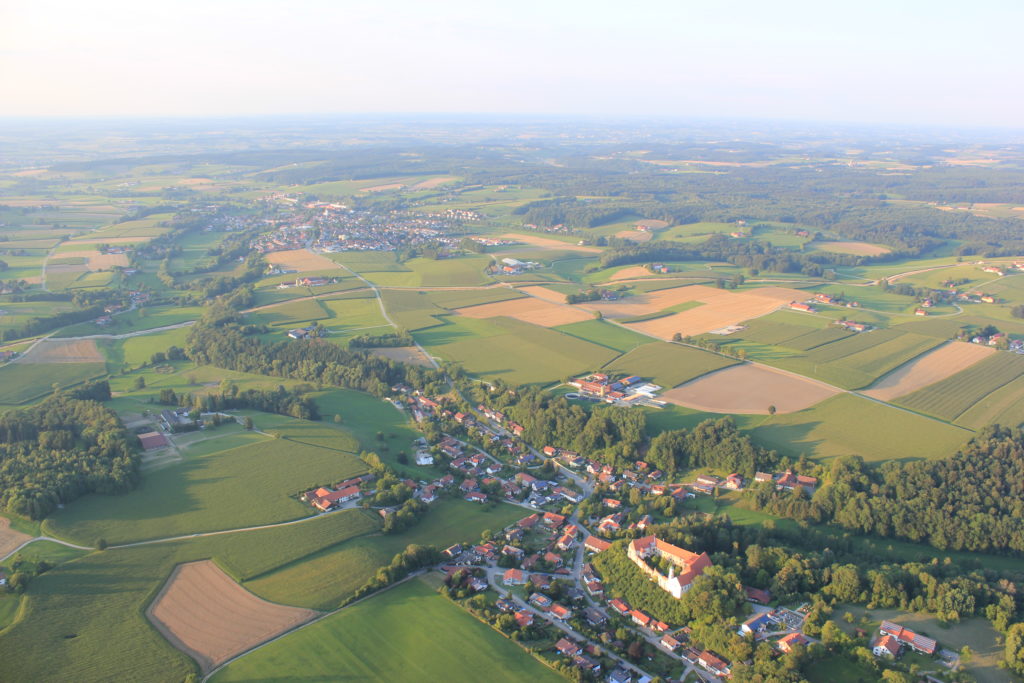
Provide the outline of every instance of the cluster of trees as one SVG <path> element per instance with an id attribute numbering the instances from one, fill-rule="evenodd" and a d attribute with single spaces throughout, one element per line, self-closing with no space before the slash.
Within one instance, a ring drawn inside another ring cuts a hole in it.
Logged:
<path id="1" fill-rule="evenodd" d="M 0 416 L 0 510 L 35 519 L 42 519 L 60 504 L 68 502 L 88 493 L 122 493 L 135 487 L 138 482 L 138 456 L 131 444 L 135 441 L 125 430 L 115 413 L 95 400 L 75 397 L 82 395 L 109 395 L 109 386 L 103 391 L 105 383 L 97 383 L 83 389 L 81 394 L 59 392 L 37 406 L 17 411 L 11 411 Z"/>
<path id="2" fill-rule="evenodd" d="M 396 554 L 388 565 L 377 570 L 376 574 L 362 586 L 349 598 L 344 601 L 342 605 L 353 602 L 390 585 L 404 578 L 416 570 L 439 563 L 443 558 L 440 550 L 433 546 L 424 546 L 416 544 L 409 544 L 403 552 Z"/>
<path id="3" fill-rule="evenodd" d="M 565 300 L 570 304 L 576 304 L 600 300 L 609 289 L 603 288 L 598 288 L 594 287 L 580 292 L 567 295 Z M 615 291 L 625 291 L 628 287 L 621 286 Z"/>
<path id="4" fill-rule="evenodd" d="M 590 228 L 605 224 L 628 219 L 635 215 L 632 208 L 602 206 L 572 197 L 561 197 L 552 199 L 544 199 L 527 203 L 514 209 L 512 213 L 523 217 L 524 222 L 544 227 L 551 227 L 557 225 L 565 225 L 576 228 Z"/>
<path id="5" fill-rule="evenodd" d="M 680 429 L 661 432 L 651 440 L 646 460 L 649 464 L 662 470 L 671 478 L 675 472 L 698 467 L 707 467 L 739 473 L 749 479 L 758 471 L 771 469 L 779 464 L 777 453 L 762 448 L 754 444 L 749 437 L 740 431 L 731 417 L 726 416 L 721 418 L 704 420 L 691 430 Z"/>
<path id="6" fill-rule="evenodd" d="M 315 389 L 310 385 L 299 385 L 290 389 L 280 385 L 274 390 L 264 390 L 251 388 L 240 391 L 235 383 L 225 380 L 221 385 L 219 393 L 197 394 L 177 394 L 173 389 L 167 388 L 161 390 L 158 399 L 161 404 L 185 407 L 196 413 L 206 413 L 243 408 L 255 409 L 263 412 L 280 414 L 300 419 L 313 420 L 321 419 L 315 400 L 306 395 Z"/>
<path id="7" fill-rule="evenodd" d="M 1018 428 L 1010 429 L 995 425 L 983 429 L 952 458 L 901 463 L 892 460 L 876 468 L 868 468 L 859 457 L 852 456 L 834 459 L 825 484 L 809 500 L 798 491 L 794 494 L 780 494 L 771 487 L 754 487 L 747 498 L 756 509 L 813 522 L 828 522 L 858 532 L 928 543 L 936 548 L 988 552 L 1024 553 L 1024 434 Z"/>
<path id="8" fill-rule="evenodd" d="M 387 347 L 398 347 L 411 346 L 415 344 L 413 337 L 407 332 L 404 331 L 396 333 L 390 333 L 379 335 L 371 335 L 367 334 L 355 336 L 348 341 L 349 349 L 360 348 Z"/>
<path id="9" fill-rule="evenodd" d="M 410 528 L 420 521 L 423 515 L 427 512 L 428 506 L 420 500 L 413 498 L 409 498 L 397 510 L 386 515 L 382 532 L 386 534 L 399 533 Z"/>
<path id="10" fill-rule="evenodd" d="M 601 405 L 587 409 L 533 387 L 520 387 L 511 391 L 489 391 L 477 384 L 465 386 L 464 392 L 495 409 L 503 411 L 524 427 L 523 440 L 536 445 L 551 445 L 573 450 L 623 468 L 637 459 L 637 450 L 646 440 L 645 431 L 646 421 L 643 411 L 617 409 L 613 406 Z"/>
<path id="11" fill-rule="evenodd" d="M 440 391 L 445 384 L 443 373 L 434 370 L 400 363 L 358 351 L 349 350 L 319 339 L 290 341 L 267 345 L 247 334 L 234 313 L 218 303 L 208 309 L 202 320 L 191 329 L 185 349 L 186 356 L 195 362 L 237 371 L 303 380 L 323 385 L 346 387 L 364 391 L 378 397 L 386 396 L 394 384 L 403 383 L 422 388 L 434 387 Z"/>

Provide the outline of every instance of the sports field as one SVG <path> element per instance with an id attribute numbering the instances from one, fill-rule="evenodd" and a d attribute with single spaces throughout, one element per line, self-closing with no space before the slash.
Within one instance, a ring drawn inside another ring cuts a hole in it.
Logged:
<path id="1" fill-rule="evenodd" d="M 157 470 L 144 477 L 138 488 L 126 494 L 114 496 L 91 494 L 58 511 L 43 523 L 50 535 L 92 545 L 100 537 L 112 545 L 155 538 L 273 523 L 309 516 L 314 509 L 295 498 L 298 494 L 316 486 L 343 480 L 366 471 L 365 464 L 353 455 L 288 439 L 267 439 L 261 442 L 185 459 L 182 463 Z"/>
<path id="2" fill-rule="evenodd" d="M 525 516 L 527 511 L 511 505 L 501 504 L 494 508 L 487 508 L 455 498 L 442 498 L 431 505 L 425 517 L 411 528 L 398 534 L 359 537 L 335 545 L 247 581 L 244 586 L 258 595 L 271 601 L 321 610 L 333 609 L 371 578 L 379 567 L 388 564 L 395 554 L 403 551 L 408 544 L 431 545 L 443 548 L 453 544 L 477 539 L 484 530 L 496 531 Z"/>
<path id="3" fill-rule="evenodd" d="M 730 367 L 705 375 L 661 394 L 662 400 L 705 412 L 751 414 L 768 414 L 770 405 L 780 414 L 786 414 L 808 408 L 836 394 L 837 390 L 824 384 L 765 366 L 746 363 Z"/>
<path id="4" fill-rule="evenodd" d="M 883 377 L 861 393 L 872 398 L 888 401 L 921 389 L 970 367 L 996 352 L 993 348 L 979 345 L 959 342 L 950 342 L 912 360 Z"/>
<path id="5" fill-rule="evenodd" d="M 344 677 L 361 680 L 416 681 L 466 680 L 484 678 L 489 681 L 561 681 L 565 679 L 532 658 L 527 652 L 437 593 L 420 580 L 411 580 L 285 637 L 235 661 L 212 677 L 216 682 L 286 679 L 301 671 L 301 677 L 332 680 L 344 671 Z"/>
<path id="6" fill-rule="evenodd" d="M 207 672 L 231 658 L 316 616 L 315 611 L 270 603 L 254 596 L 235 582 L 212 561 L 204 560 L 182 564 L 174 569 L 146 613 L 151 622 L 173 645 L 195 659 L 203 672 Z"/>
<path id="7" fill-rule="evenodd" d="M 637 348 L 616 359 L 603 369 L 608 372 L 632 374 L 647 378 L 652 378 L 654 382 L 665 387 L 673 387 L 705 374 L 740 363 L 739 361 L 695 348 L 663 342 L 652 342 Z"/>

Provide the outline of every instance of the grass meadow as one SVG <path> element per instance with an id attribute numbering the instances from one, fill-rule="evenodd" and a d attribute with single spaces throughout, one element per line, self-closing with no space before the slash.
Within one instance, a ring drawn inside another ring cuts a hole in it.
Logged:
<path id="1" fill-rule="evenodd" d="M 334 609 L 343 600 L 349 597 L 372 576 L 378 567 L 388 564 L 394 555 L 404 550 L 408 544 L 432 545 L 443 548 L 458 542 L 476 541 L 484 530 L 496 531 L 527 515 L 526 510 L 506 504 L 500 504 L 496 507 L 483 507 L 459 499 L 443 498 L 430 506 L 427 514 L 418 524 L 399 534 L 359 537 L 330 547 L 247 581 L 245 587 L 264 598 L 279 603 L 324 610 Z"/>
<path id="2" fill-rule="evenodd" d="M 0 404 L 18 405 L 23 404 L 51 393 L 55 384 L 63 389 L 103 375 L 106 371 L 105 363 L 13 363 L 0 367 Z"/>
<path id="3" fill-rule="evenodd" d="M 111 496 L 92 494 L 79 499 L 55 513 L 44 522 L 44 529 L 51 535 L 90 545 L 101 537 L 114 545 L 156 538 L 274 523 L 311 515 L 314 509 L 296 499 L 298 494 L 318 485 L 336 482 L 366 471 L 364 463 L 351 454 L 285 439 L 268 439 L 259 443 L 187 458 L 181 463 L 157 470 L 144 477 L 138 488 L 126 494 Z"/>
<path id="4" fill-rule="evenodd" d="M 635 349 L 621 356 L 604 368 L 608 372 L 633 374 L 650 379 L 666 388 L 673 387 L 713 371 L 737 364 L 739 361 L 702 350 L 666 342 L 653 342 Z"/>
<path id="5" fill-rule="evenodd" d="M 786 455 L 795 456 L 805 453 L 810 457 L 819 460 L 842 455 L 859 455 L 869 462 L 926 458 L 931 459 L 949 457 L 974 434 L 970 431 L 850 394 L 840 394 L 808 409 L 790 414 L 762 418 L 762 423 L 751 430 L 751 437 L 760 444 Z"/>
<path id="6" fill-rule="evenodd" d="M 363 511 L 343 511 L 285 527 L 95 552 L 57 567 L 35 579 L 25 601 L 23 616 L 0 637 L 0 661 L 4 662 L 5 680 L 61 680 L 95 681 L 126 680 L 153 681 L 181 680 L 198 669 L 192 660 L 174 648 L 145 620 L 144 611 L 177 563 L 212 558 L 235 579 L 242 580 L 353 537 L 378 530 L 379 523 Z M 46 656 L 24 656 L 25 652 L 46 652 Z"/>
<path id="7" fill-rule="evenodd" d="M 553 327 L 558 331 L 611 349 L 623 353 L 629 352 L 642 346 L 651 343 L 651 338 L 620 326 L 615 325 L 603 320 L 596 319 Z"/>
<path id="8" fill-rule="evenodd" d="M 403 681 L 461 680 L 516 681 L 563 681 L 562 677 L 535 660 L 524 650 L 437 593 L 422 580 L 409 581 L 287 636 L 235 661 L 212 678 L 218 682 L 289 679 L 301 671 L 304 678 L 336 679 L 340 672 L 353 679 Z"/>

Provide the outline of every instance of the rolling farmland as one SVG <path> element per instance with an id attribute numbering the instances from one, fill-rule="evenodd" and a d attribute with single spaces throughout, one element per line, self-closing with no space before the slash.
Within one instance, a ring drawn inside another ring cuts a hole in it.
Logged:
<path id="1" fill-rule="evenodd" d="M 1015 354 L 997 353 L 971 367 L 936 383 L 900 398 L 897 403 L 911 409 L 952 421 L 990 394 L 1024 374 L 1024 358 Z"/>

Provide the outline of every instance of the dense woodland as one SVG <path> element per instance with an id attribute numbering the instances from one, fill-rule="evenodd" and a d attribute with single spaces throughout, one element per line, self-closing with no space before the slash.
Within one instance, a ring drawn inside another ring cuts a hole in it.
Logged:
<path id="1" fill-rule="evenodd" d="M 981 431 L 953 457 L 945 460 L 892 461 L 875 468 L 867 467 L 859 457 L 836 458 L 833 462 L 825 483 L 808 499 L 802 491 L 782 495 L 769 487 L 754 489 L 747 498 L 755 507 L 772 513 L 815 522 L 828 522 L 854 531 L 929 543 L 938 549 L 1024 553 L 1024 434 L 1021 430 L 990 426 Z"/>
<path id="2" fill-rule="evenodd" d="M 71 501 L 87 493 L 121 493 L 132 489 L 138 482 L 138 457 L 133 445 L 134 439 L 125 431 L 116 414 L 94 399 L 109 397 L 109 388 L 104 381 L 83 387 L 79 392 L 58 393 L 37 406 L 0 415 L 0 510 L 39 520 L 55 509 L 57 505 Z"/>

